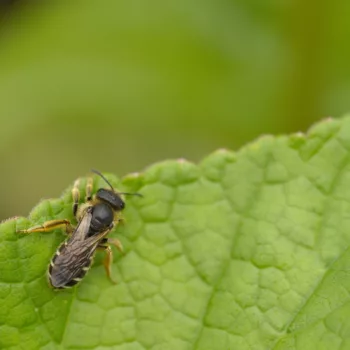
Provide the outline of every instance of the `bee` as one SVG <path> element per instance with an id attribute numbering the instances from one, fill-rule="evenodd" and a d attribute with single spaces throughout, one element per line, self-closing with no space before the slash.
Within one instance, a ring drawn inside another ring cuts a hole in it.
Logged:
<path id="1" fill-rule="evenodd" d="M 63 228 L 68 235 L 68 237 L 58 248 L 51 260 L 48 270 L 48 279 L 51 286 L 56 289 L 70 288 L 82 280 L 91 266 L 96 250 L 101 250 L 105 251 L 106 255 L 103 263 L 108 277 L 114 284 L 115 282 L 111 276 L 111 267 L 113 259 L 113 253 L 110 246 L 113 245 L 122 253 L 123 249 L 121 242 L 117 239 L 109 238 L 106 237 L 116 224 L 122 220 L 121 216 L 121 212 L 125 207 L 125 203 L 121 195 L 133 195 L 142 196 L 138 193 L 116 192 L 108 180 L 98 170 L 91 170 L 99 176 L 109 185 L 110 189 L 101 188 L 92 196 L 93 181 L 92 178 L 87 179 L 85 203 L 79 206 L 80 195 L 79 188 L 80 179 L 76 180 L 72 189 L 73 207 L 73 213 L 78 222 L 77 226 L 74 228 L 69 220 L 64 219 L 58 220 L 52 220 L 45 222 L 41 225 L 18 231 L 19 233 L 49 232 L 58 228 Z"/>

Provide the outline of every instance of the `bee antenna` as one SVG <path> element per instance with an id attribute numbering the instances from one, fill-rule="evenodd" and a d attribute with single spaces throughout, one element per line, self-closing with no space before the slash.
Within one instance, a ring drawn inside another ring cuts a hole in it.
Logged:
<path id="1" fill-rule="evenodd" d="M 135 192 L 135 193 L 122 192 L 118 194 L 125 195 L 133 195 L 141 197 L 143 197 L 143 195 L 139 193 Z"/>
<path id="2" fill-rule="evenodd" d="M 111 184 L 102 173 L 97 170 L 93 169 L 91 169 L 91 173 L 92 172 L 98 175 L 110 186 L 113 191 L 115 191 L 112 185 Z"/>

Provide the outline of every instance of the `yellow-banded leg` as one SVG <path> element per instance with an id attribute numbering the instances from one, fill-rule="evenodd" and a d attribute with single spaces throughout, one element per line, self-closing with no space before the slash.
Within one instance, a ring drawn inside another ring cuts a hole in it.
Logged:
<path id="1" fill-rule="evenodd" d="M 34 226 L 29 228 L 25 230 L 20 230 L 16 232 L 22 233 L 45 232 L 49 232 L 59 228 L 64 228 L 64 231 L 68 234 L 72 233 L 74 229 L 69 220 L 63 219 L 57 220 L 52 220 L 42 223 L 44 224 Z M 73 213 L 75 217 L 78 211 L 80 196 L 79 186 L 80 184 L 80 179 L 77 179 L 74 183 L 72 190 L 73 208 Z M 89 178 L 86 185 L 86 200 L 92 200 L 93 179 Z"/>
<path id="2" fill-rule="evenodd" d="M 76 216 L 78 211 L 80 196 L 79 186 L 80 184 L 80 179 L 77 179 L 74 183 L 72 191 L 73 207 L 73 215 Z M 91 177 L 87 179 L 86 188 L 86 193 L 85 200 L 86 202 L 91 200 L 92 198 L 93 184 L 93 177 L 92 179 Z"/>
<path id="3" fill-rule="evenodd" d="M 107 276 L 113 284 L 114 284 L 118 283 L 112 278 L 111 273 L 111 268 L 113 260 L 113 253 L 111 248 L 110 245 L 114 245 L 120 252 L 123 252 L 123 247 L 121 243 L 118 239 L 108 238 L 104 238 L 98 246 L 98 249 L 101 250 L 105 251 L 106 255 L 102 265 L 104 265 Z"/>
<path id="4" fill-rule="evenodd" d="M 87 179 L 86 190 L 86 196 L 85 200 L 88 201 L 90 201 L 92 198 L 93 182 L 93 177 L 92 179 L 91 177 Z"/>
<path id="5" fill-rule="evenodd" d="M 24 233 L 43 232 L 49 232 L 56 229 L 60 228 L 64 228 L 65 232 L 69 235 L 72 231 L 73 233 L 73 228 L 69 220 L 63 219 L 59 220 L 53 220 L 47 221 L 40 225 L 37 225 L 27 229 L 16 231 L 20 233 Z"/>
<path id="6" fill-rule="evenodd" d="M 74 185 L 72 190 L 73 208 L 73 215 L 76 216 L 77 211 L 79 203 L 80 195 L 79 187 L 80 181 L 80 179 L 77 179 L 74 183 Z"/>

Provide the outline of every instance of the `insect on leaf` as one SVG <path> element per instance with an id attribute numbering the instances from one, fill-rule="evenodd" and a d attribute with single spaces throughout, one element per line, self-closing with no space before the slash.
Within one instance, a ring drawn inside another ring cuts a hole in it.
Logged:
<path id="1" fill-rule="evenodd" d="M 185 349 L 294 350 L 350 349 L 349 331 L 350 323 L 350 253 L 348 248 L 350 241 L 350 117 L 340 120 L 326 120 L 315 126 L 305 135 L 300 133 L 288 136 L 264 136 L 235 153 L 224 149 L 215 152 L 196 165 L 184 160 L 166 161 L 152 166 L 143 173 L 127 175 L 121 182 L 110 174 L 109 179 L 116 188 L 131 192 L 142 192 L 144 198 L 126 198 L 125 223 L 110 234 L 122 240 L 125 250 L 124 257 L 116 252 L 113 267 L 117 285 L 112 285 L 105 275 L 101 262 L 103 254 L 98 253 L 94 266 L 79 286 L 59 292 L 49 289 L 46 279 L 47 264 L 64 236 L 59 230 L 51 234 L 18 235 L 16 230 L 54 218 L 68 218 L 72 221 L 70 187 L 60 199 L 41 202 L 32 212 L 29 219 L 19 218 L 6 221 L 0 225 L 0 349 L 106 349 Z M 94 191 L 104 184 L 96 183 Z"/>

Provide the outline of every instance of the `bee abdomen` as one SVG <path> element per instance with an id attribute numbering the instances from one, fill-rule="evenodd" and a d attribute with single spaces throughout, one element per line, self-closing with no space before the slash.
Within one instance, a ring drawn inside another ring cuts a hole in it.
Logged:
<path id="1" fill-rule="evenodd" d="M 64 271 L 63 271 L 57 266 L 51 263 L 48 272 L 49 281 L 52 287 L 58 289 L 68 288 L 72 287 L 78 283 L 83 279 L 87 272 L 90 268 L 90 266 L 85 266 L 80 269 L 79 270 L 77 274 L 72 278 L 64 273 L 66 272 Z"/>
<path id="2" fill-rule="evenodd" d="M 68 288 L 72 287 L 81 281 L 84 277 L 90 268 L 92 261 L 92 256 L 78 263 L 72 264 L 67 263 L 66 258 L 66 254 L 59 249 L 54 256 L 51 261 L 49 266 L 48 273 L 49 282 L 52 287 L 56 289 L 61 289 Z"/>

